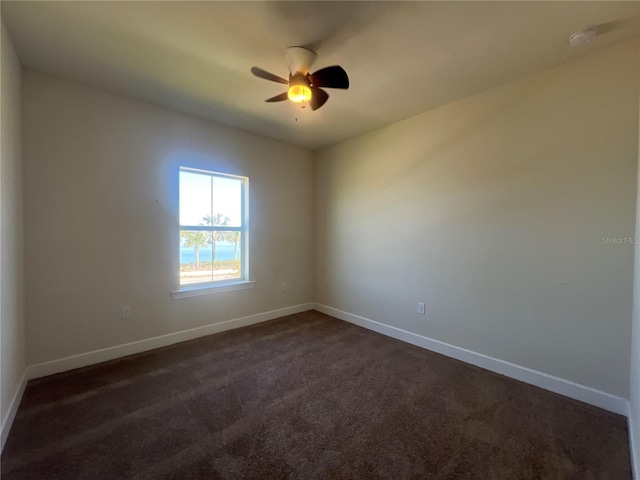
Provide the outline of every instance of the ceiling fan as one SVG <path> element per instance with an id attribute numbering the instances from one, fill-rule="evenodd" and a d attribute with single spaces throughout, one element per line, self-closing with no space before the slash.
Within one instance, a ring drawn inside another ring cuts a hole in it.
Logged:
<path id="1" fill-rule="evenodd" d="M 316 110 L 325 104 L 329 97 L 327 93 L 319 87 L 349 89 L 349 79 L 344 69 L 337 65 L 323 68 L 313 73 L 308 72 L 317 55 L 315 52 L 303 47 L 293 46 L 286 49 L 285 59 L 290 72 L 287 80 L 255 66 L 250 70 L 254 75 L 260 78 L 288 85 L 288 91 L 265 100 L 267 102 L 274 102 L 283 101 L 288 99 L 296 103 L 304 103 L 308 102 L 312 110 Z"/>

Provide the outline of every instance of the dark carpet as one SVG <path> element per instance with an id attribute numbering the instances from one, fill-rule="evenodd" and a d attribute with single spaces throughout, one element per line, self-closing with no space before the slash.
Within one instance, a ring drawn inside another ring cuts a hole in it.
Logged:
<path id="1" fill-rule="evenodd" d="M 620 480 L 632 478 L 625 418 L 360 328 L 314 311 L 304 313 L 29 382 L 1 459 L 2 479 L 375 479 L 595 479 Z"/>

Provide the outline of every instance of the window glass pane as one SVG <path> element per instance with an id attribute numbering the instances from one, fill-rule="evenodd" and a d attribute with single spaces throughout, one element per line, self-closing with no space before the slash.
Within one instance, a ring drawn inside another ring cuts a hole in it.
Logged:
<path id="1" fill-rule="evenodd" d="M 206 223 L 204 218 L 211 216 L 211 176 L 187 171 L 180 171 L 179 194 L 180 216 L 180 225 L 198 225 Z"/>
<path id="2" fill-rule="evenodd" d="M 241 278 L 241 260 L 242 256 L 241 247 L 241 232 L 236 232 L 214 231 L 211 235 L 215 241 L 211 243 L 215 245 L 214 251 L 215 253 L 214 269 L 213 274 L 214 281 L 217 281 Z"/>
<path id="3" fill-rule="evenodd" d="M 204 282 L 209 282 L 213 280 L 212 249 L 212 245 L 210 241 L 211 235 L 209 232 L 181 230 L 180 241 L 180 284 L 185 285 Z"/>
<path id="4" fill-rule="evenodd" d="M 233 178 L 214 177 L 213 177 L 213 219 L 217 222 L 216 225 L 241 226 L 241 218 L 242 206 L 241 202 L 242 196 L 242 180 Z"/>
<path id="5" fill-rule="evenodd" d="M 243 199 L 246 192 L 247 179 L 234 177 L 219 173 L 190 170 L 186 168 L 179 171 L 180 261 L 180 285 L 208 284 L 233 280 L 242 280 L 247 272 L 245 245 L 246 239 L 239 230 L 247 227 L 244 223 Z M 191 228 L 196 226 L 211 227 L 213 229 L 199 231 Z M 217 229 L 218 226 L 237 229 L 238 231 Z"/>

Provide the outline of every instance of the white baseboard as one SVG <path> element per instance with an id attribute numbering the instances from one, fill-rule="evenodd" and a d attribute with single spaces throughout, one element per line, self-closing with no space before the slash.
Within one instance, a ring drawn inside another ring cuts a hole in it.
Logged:
<path id="1" fill-rule="evenodd" d="M 615 413 L 627 416 L 629 403 L 626 399 L 580 384 L 485 355 L 378 322 L 324 305 L 315 303 L 315 309 L 321 312 L 365 328 L 429 350 L 532 385 L 590 404 Z"/>
<path id="2" fill-rule="evenodd" d="M 5 444 L 14 419 L 21 401 L 28 380 L 27 375 L 27 370 L 25 369 L 17 389 L 10 403 L 9 409 L 2 422 L 0 433 L 0 453 L 4 448 Z"/>
<path id="3" fill-rule="evenodd" d="M 209 335 L 233 329 L 251 325 L 289 315 L 303 312 L 314 308 L 314 303 L 306 303 L 271 311 L 261 313 L 194 328 L 115 346 L 28 366 L 26 374 L 28 379 L 33 379 L 95 364 L 142 352 Z"/>
<path id="4" fill-rule="evenodd" d="M 640 460 L 636 453 L 636 448 L 640 447 L 635 440 L 636 438 L 635 434 L 636 434 L 638 426 L 635 423 L 635 418 L 632 413 L 631 408 L 631 404 L 629 401 L 629 406 L 627 416 L 628 422 L 629 442 L 631 461 L 632 470 L 632 474 L 634 479 L 640 479 L 640 466 L 638 463 Z"/>

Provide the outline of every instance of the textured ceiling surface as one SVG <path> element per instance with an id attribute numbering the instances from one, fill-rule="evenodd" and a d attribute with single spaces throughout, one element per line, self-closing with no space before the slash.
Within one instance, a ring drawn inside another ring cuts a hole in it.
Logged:
<path id="1" fill-rule="evenodd" d="M 2 17 L 24 68 L 41 71 L 311 149 L 326 146 L 390 124 L 487 89 L 594 52 L 640 34 L 640 2 L 375 2 L 36 2 L 1 1 Z M 338 63 L 350 74 L 350 90 L 327 90 L 331 97 L 325 106 L 314 112 L 289 102 L 269 104 L 263 100 L 283 92 L 285 86 L 256 78 L 249 71 L 255 65 L 285 78 L 288 72 L 284 56 L 286 46 L 303 45 L 314 49 L 319 55 L 311 71 Z M 596 25 L 599 33 L 590 45 L 579 48 L 568 47 L 569 34 Z"/>

